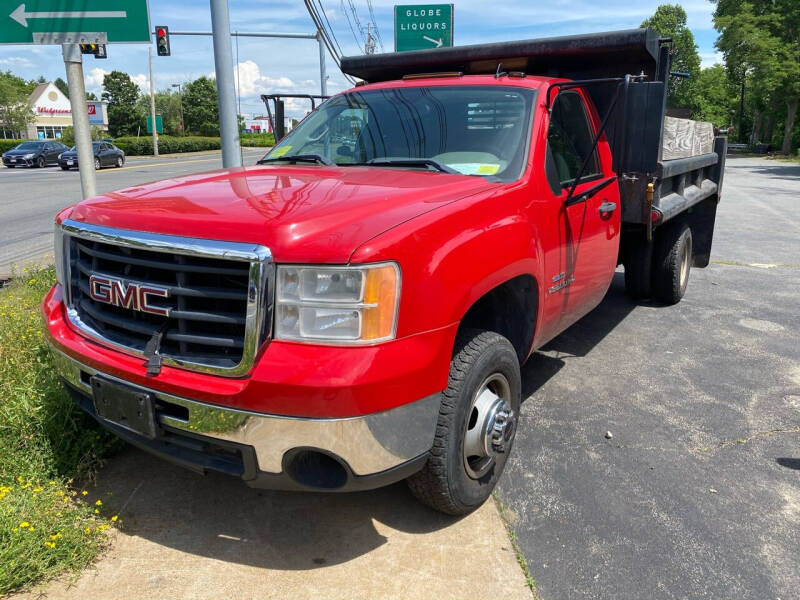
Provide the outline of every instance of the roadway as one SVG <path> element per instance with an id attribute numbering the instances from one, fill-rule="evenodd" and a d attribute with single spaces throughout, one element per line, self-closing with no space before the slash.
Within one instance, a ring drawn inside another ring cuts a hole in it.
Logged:
<path id="1" fill-rule="evenodd" d="M 10 276 L 13 264 L 20 268 L 27 265 L 52 262 L 53 228 L 53 218 L 58 211 L 81 200 L 81 192 L 78 170 L 64 171 L 57 167 L 38 169 L 17 168 L 11 169 L 0 167 L 0 275 L 0 279 Z M 152 181 L 221 168 L 221 156 L 219 152 L 153 157 L 128 157 L 124 168 L 104 168 L 97 173 L 98 194 Z M 252 164 L 267 152 L 265 148 L 242 148 L 244 164 Z"/>
<path id="2" fill-rule="evenodd" d="M 758 158 L 728 157 L 710 267 L 692 270 L 686 297 L 674 307 L 632 302 L 625 296 L 622 272 L 617 273 L 606 298 L 598 308 L 535 354 L 523 369 L 524 404 L 514 452 L 501 481 L 500 493 L 542 599 L 594 598 L 625 600 L 689 598 L 800 599 L 800 315 L 800 221 L 795 210 L 800 193 L 800 165 Z"/>

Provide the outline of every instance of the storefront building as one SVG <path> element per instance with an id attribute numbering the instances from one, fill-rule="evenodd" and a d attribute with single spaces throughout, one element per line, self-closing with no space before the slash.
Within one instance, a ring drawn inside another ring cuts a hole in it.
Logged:
<path id="1" fill-rule="evenodd" d="M 72 126 L 72 116 L 69 98 L 57 87 L 52 83 L 44 83 L 37 86 L 29 98 L 29 103 L 35 115 L 35 120 L 27 127 L 25 138 L 30 139 L 60 139 L 65 128 Z M 90 125 L 98 127 L 104 131 L 108 131 L 107 101 L 88 101 L 87 106 Z"/>

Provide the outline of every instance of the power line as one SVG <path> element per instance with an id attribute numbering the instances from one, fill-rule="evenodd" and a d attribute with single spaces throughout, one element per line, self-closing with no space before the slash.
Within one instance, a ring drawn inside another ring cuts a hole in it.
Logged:
<path id="1" fill-rule="evenodd" d="M 340 57 L 342 54 L 342 49 L 335 35 L 335 33 L 331 25 L 321 0 L 316 0 L 319 7 L 327 25 L 327 30 L 330 34 L 338 50 Z"/>
<path id="2" fill-rule="evenodd" d="M 381 48 L 381 51 L 384 51 L 384 47 L 381 36 L 380 32 L 374 13 L 373 7 L 372 0 L 367 0 L 367 4 L 370 18 L 375 30 L 378 42 Z"/>
<path id="3" fill-rule="evenodd" d="M 361 42 L 358 38 L 349 15 L 347 9 L 344 4 L 344 0 L 341 0 L 341 8 L 346 18 L 354 39 L 357 47 L 360 47 Z"/>

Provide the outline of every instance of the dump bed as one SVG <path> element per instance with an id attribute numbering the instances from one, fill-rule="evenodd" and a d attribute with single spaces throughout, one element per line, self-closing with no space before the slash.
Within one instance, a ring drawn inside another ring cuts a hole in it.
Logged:
<path id="1" fill-rule="evenodd" d="M 459 72 L 466 75 L 518 71 L 528 74 L 579 80 L 592 98 L 600 115 L 609 115 L 606 132 L 612 151 L 615 171 L 619 176 L 624 222 L 643 225 L 650 231 L 652 210 L 661 211 L 663 222 L 704 199 L 720 192 L 727 138 L 714 138 L 710 124 L 697 128 L 693 125 L 667 122 L 667 135 L 665 140 L 665 114 L 667 85 L 671 62 L 671 40 L 661 38 L 653 28 L 628 30 L 394 53 L 344 57 L 341 63 L 342 71 L 371 83 L 399 79 L 406 75 L 443 72 Z M 648 183 L 655 184 L 652 196 L 646 193 Z"/>

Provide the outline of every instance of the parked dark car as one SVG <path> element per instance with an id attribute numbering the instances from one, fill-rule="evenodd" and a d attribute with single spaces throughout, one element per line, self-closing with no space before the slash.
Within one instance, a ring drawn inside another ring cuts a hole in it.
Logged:
<path id="1" fill-rule="evenodd" d="M 96 141 L 92 143 L 94 153 L 95 169 L 99 170 L 100 168 L 108 166 L 122 167 L 124 165 L 125 155 L 123 151 L 111 143 L 103 141 Z M 59 165 L 63 170 L 67 170 L 78 167 L 78 160 L 76 147 L 72 147 L 61 154 L 59 158 Z"/>
<path id="2" fill-rule="evenodd" d="M 51 141 L 27 141 L 21 143 L 14 148 L 2 154 L 2 160 L 4 165 L 9 168 L 13 168 L 17 166 L 38 167 L 43 167 L 50 165 L 58 164 L 59 155 L 67 149 L 65 145 L 59 142 Z"/>

